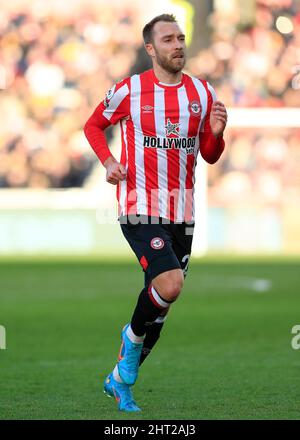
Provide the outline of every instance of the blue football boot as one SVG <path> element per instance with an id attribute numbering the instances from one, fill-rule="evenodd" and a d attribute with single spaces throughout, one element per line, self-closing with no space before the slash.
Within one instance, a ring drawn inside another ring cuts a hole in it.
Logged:
<path id="1" fill-rule="evenodd" d="M 136 404 L 133 398 L 132 393 L 129 386 L 125 384 L 117 382 L 114 378 L 112 373 L 107 376 L 104 382 L 104 393 L 110 397 L 114 397 L 118 404 L 119 411 L 130 412 L 137 412 L 142 411 Z"/>
<path id="2" fill-rule="evenodd" d="M 139 364 L 141 353 L 143 347 L 143 343 L 134 343 L 130 340 L 126 334 L 126 330 L 130 324 L 126 324 L 121 333 L 122 342 L 119 354 L 118 361 L 118 368 L 119 374 L 124 383 L 131 386 L 136 382 L 138 374 Z"/>

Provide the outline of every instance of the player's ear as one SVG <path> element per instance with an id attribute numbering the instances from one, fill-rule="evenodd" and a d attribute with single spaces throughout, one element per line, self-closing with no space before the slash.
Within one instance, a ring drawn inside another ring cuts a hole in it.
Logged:
<path id="1" fill-rule="evenodd" d="M 152 43 L 149 43 L 145 44 L 145 49 L 150 57 L 154 57 L 155 53 L 155 51 Z"/>

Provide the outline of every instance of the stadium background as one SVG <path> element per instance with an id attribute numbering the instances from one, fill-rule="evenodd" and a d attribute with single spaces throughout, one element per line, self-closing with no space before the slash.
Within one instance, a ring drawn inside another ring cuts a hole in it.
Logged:
<path id="1" fill-rule="evenodd" d="M 300 12 L 300 0 L 208 0 L 203 2 L 180 0 L 148 0 L 146 9 L 140 0 L 65 0 L 0 1 L 0 299 L 0 323 L 6 327 L 9 349 L 0 352 L 3 368 L 0 395 L 0 418 L 73 418 L 117 417 L 112 405 L 103 405 L 99 414 L 99 390 L 93 387 L 95 370 L 107 370 L 114 360 L 110 343 L 117 351 L 116 340 L 121 320 L 128 316 L 141 282 L 141 274 L 118 227 L 114 187 L 105 183 L 105 174 L 82 131 L 84 123 L 111 85 L 129 75 L 151 67 L 142 46 L 141 29 L 146 21 L 163 12 L 173 12 L 188 35 L 188 60 L 185 71 L 209 80 L 228 109 L 229 123 L 226 132 L 227 151 L 215 166 L 207 166 L 199 159 L 197 181 L 197 226 L 191 272 L 187 284 L 189 291 L 170 319 L 170 328 L 164 339 L 176 355 L 183 356 L 196 367 L 195 358 L 174 344 L 178 337 L 184 346 L 183 334 L 192 340 L 191 353 L 202 342 L 207 351 L 205 360 L 200 360 L 206 405 L 199 409 L 195 394 L 191 412 L 186 405 L 183 382 L 174 399 L 175 418 L 276 417 L 299 417 L 295 393 L 297 381 L 294 374 L 300 356 L 290 348 L 291 327 L 299 322 L 299 279 L 297 275 L 300 247 Z M 157 358 L 148 363 L 163 372 L 169 361 L 165 349 L 157 349 Z M 118 126 L 107 131 L 108 141 L 117 156 L 120 150 Z M 173 418 L 174 413 L 153 408 L 149 397 L 148 416 Z M 220 395 L 212 378 L 205 382 L 212 365 L 217 377 L 230 378 L 228 388 L 219 378 Z M 100 330 L 107 332 L 107 325 L 113 334 L 99 343 Z M 180 359 L 173 374 L 179 378 L 181 369 L 187 367 Z M 74 380 L 81 391 L 81 397 L 72 395 Z M 172 384 L 164 377 L 160 386 L 169 391 Z M 257 388 L 262 389 L 263 401 L 256 401 Z M 191 329 L 185 328 L 186 315 L 191 317 Z M 246 375 L 249 361 L 252 366 L 252 379 Z M 145 366 L 145 376 L 151 388 L 150 372 Z M 61 397 L 56 395 L 56 383 L 60 385 Z M 250 395 L 253 408 L 245 404 Z M 192 337 L 204 332 L 203 339 Z M 257 384 L 257 371 L 263 372 Z M 126 295 L 119 293 L 125 284 Z M 239 376 L 231 376 L 235 368 Z"/>

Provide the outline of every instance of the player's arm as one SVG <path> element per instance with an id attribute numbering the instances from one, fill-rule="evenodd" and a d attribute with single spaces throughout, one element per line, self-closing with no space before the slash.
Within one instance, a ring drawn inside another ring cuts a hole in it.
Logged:
<path id="1" fill-rule="evenodd" d="M 205 161 L 211 164 L 217 162 L 225 148 L 225 143 L 223 137 L 223 133 L 227 123 L 227 112 L 225 106 L 222 102 L 216 100 L 216 96 L 212 87 L 208 83 L 207 87 L 208 97 L 207 112 L 204 123 L 199 135 L 200 139 L 200 152 Z"/>
<path id="2" fill-rule="evenodd" d="M 109 149 L 104 132 L 107 127 L 112 124 L 116 124 L 120 120 L 128 115 L 128 100 L 129 90 L 125 81 L 122 82 L 113 87 L 106 95 L 105 99 L 99 104 L 84 126 L 84 133 L 97 156 L 106 169 L 106 181 L 112 184 L 117 184 L 119 180 L 124 180 L 126 177 L 126 170 L 124 165 L 118 162 Z"/>

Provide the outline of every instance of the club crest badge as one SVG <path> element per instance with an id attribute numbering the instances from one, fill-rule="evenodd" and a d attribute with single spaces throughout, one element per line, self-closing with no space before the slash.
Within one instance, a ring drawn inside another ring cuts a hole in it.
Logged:
<path id="1" fill-rule="evenodd" d="M 156 237 L 152 239 L 150 244 L 153 249 L 158 250 L 163 248 L 165 243 L 164 244 L 164 240 L 159 237 Z"/>
<path id="2" fill-rule="evenodd" d="M 202 109 L 201 105 L 199 101 L 192 101 L 191 103 L 190 101 L 188 108 L 190 113 L 195 116 L 200 116 L 201 114 Z"/>

